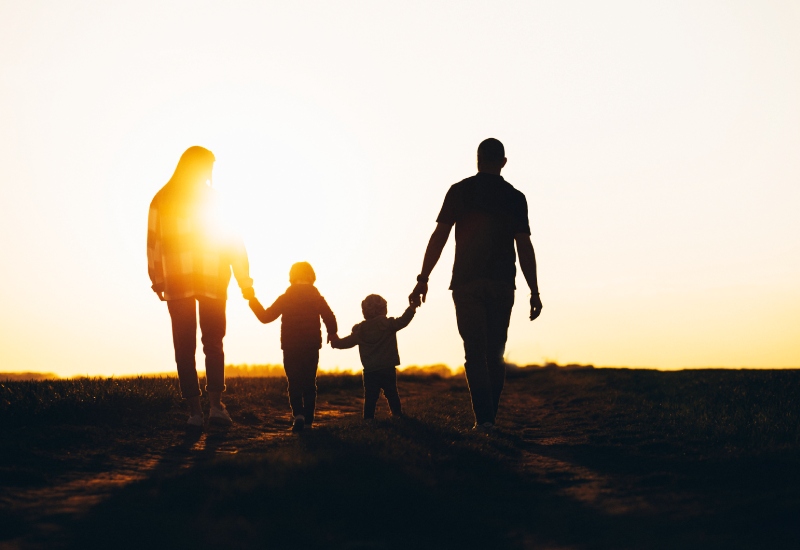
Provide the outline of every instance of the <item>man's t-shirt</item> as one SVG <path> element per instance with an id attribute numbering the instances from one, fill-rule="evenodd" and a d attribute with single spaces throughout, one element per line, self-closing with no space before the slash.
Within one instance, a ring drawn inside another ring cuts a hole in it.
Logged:
<path id="1" fill-rule="evenodd" d="M 516 274 L 516 260 L 514 236 L 521 233 L 530 234 L 527 205 L 524 194 L 505 181 L 502 176 L 479 172 L 475 175 L 451 186 L 446 196 L 437 220 L 438 223 L 455 224 L 456 252 L 450 289 L 454 289 L 466 283 L 479 279 L 507 282 L 513 286 Z"/>

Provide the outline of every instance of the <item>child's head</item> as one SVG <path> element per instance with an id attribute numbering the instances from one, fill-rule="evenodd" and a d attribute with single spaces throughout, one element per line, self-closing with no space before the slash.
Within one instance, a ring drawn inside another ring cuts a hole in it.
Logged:
<path id="1" fill-rule="evenodd" d="M 387 314 L 387 303 L 385 299 L 380 296 L 375 294 L 371 294 L 362 301 L 362 312 L 365 319 L 370 319 L 375 317 L 384 316 Z"/>
<path id="2" fill-rule="evenodd" d="M 313 284 L 317 278 L 311 265 L 307 262 L 299 262 L 294 264 L 293 264 L 290 270 L 289 275 L 290 284 Z"/>

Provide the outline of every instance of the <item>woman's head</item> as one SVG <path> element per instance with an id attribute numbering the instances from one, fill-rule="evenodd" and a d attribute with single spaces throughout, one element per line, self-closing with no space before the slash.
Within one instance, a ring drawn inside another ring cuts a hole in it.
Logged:
<path id="1" fill-rule="evenodd" d="M 371 294 L 362 301 L 362 312 L 365 319 L 369 319 L 387 315 L 387 303 L 385 299 L 379 295 L 375 294 Z"/>
<path id="2" fill-rule="evenodd" d="M 196 211 L 201 200 L 205 195 L 202 191 L 207 188 L 206 184 L 211 178 L 215 158 L 212 152 L 200 146 L 193 146 L 186 150 L 181 157 L 172 176 L 162 190 L 161 195 L 161 205 L 163 209 L 163 214 L 167 216 L 183 216 Z"/>
<path id="3" fill-rule="evenodd" d="M 290 284 L 313 284 L 317 278 L 311 265 L 307 262 L 299 262 L 294 264 L 293 264 L 290 270 L 289 275 Z"/>
<path id="4" fill-rule="evenodd" d="M 200 146 L 192 146 L 183 153 L 169 183 L 183 188 L 204 185 L 211 177 L 215 157 L 211 151 Z"/>

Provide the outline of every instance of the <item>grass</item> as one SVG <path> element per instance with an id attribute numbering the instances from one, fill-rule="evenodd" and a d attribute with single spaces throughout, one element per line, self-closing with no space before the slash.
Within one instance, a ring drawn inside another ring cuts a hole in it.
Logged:
<path id="1" fill-rule="evenodd" d="M 575 370 L 541 369 L 510 374 L 496 434 L 488 437 L 472 434 L 468 391 L 463 378 L 411 375 L 400 376 L 400 392 L 410 419 L 390 420 L 383 402 L 376 423 L 359 420 L 361 381 L 356 375 L 320 376 L 320 424 L 309 432 L 290 436 L 285 380 L 277 378 L 231 378 L 225 400 L 236 423 L 230 430 L 211 430 L 199 436 L 183 432 L 186 413 L 174 378 L 108 379 L 0 383 L 0 435 L 6 443 L 0 450 L 0 543 L 53 547 L 142 547 L 253 548 L 795 548 L 800 542 L 796 519 L 800 513 L 800 371 L 699 371 L 665 372 L 617 369 Z M 93 492 L 97 500 L 74 512 L 53 505 L 68 491 Z M 130 478 L 107 488 L 99 482 L 111 473 Z"/>

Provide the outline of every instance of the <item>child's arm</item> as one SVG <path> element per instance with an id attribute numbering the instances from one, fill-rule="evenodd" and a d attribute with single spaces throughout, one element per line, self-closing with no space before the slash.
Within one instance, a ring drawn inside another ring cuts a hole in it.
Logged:
<path id="1" fill-rule="evenodd" d="M 388 320 L 393 330 L 398 331 L 406 327 L 410 323 L 413 318 L 415 314 L 416 307 L 420 307 L 418 305 L 410 305 L 400 317 L 396 318 L 389 318 Z"/>
<path id="2" fill-rule="evenodd" d="M 255 296 L 249 300 L 249 306 L 259 320 L 263 323 L 269 323 L 277 319 L 282 313 L 282 309 L 283 303 L 282 296 L 277 299 L 266 311 Z"/>
<path id="3" fill-rule="evenodd" d="M 326 327 L 329 342 L 334 340 L 332 338 L 338 334 L 338 328 L 336 319 L 334 314 L 324 298 L 320 296 L 320 306 L 319 313 Z"/>

